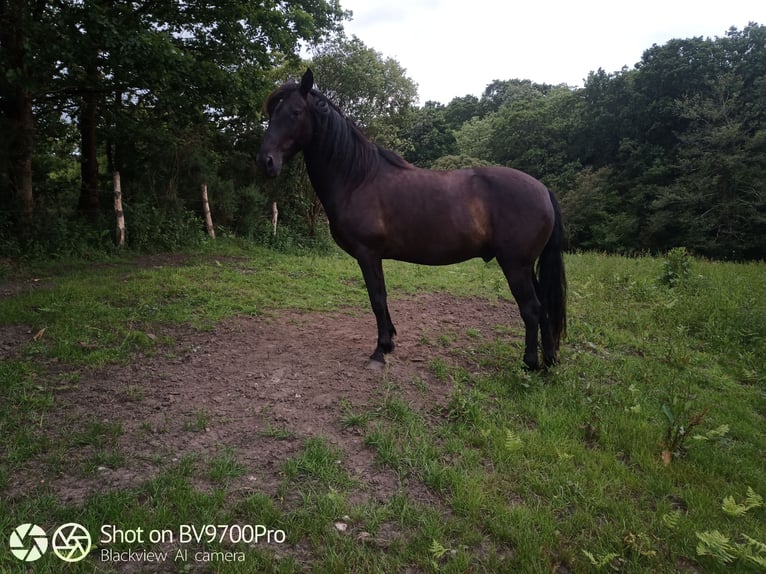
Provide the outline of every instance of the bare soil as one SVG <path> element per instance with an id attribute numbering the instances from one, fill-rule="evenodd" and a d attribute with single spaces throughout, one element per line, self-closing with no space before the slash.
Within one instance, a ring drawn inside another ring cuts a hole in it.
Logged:
<path id="1" fill-rule="evenodd" d="M 87 438 L 83 447 L 66 453 L 67 461 L 52 462 L 42 453 L 12 478 L 6 497 L 19 499 L 41 484 L 63 504 L 78 504 L 91 494 L 118 488 L 135 488 L 190 454 L 203 462 L 230 451 L 246 470 L 228 486 L 237 493 L 261 492 L 273 496 L 282 480 L 284 461 L 300 452 L 307 438 L 323 437 L 346 453 L 340 462 L 359 486 L 353 494 L 359 501 L 386 500 L 403 489 L 416 502 L 439 504 L 422 484 L 402 482 L 395 473 L 376 465 L 374 452 L 364 445 L 362 429 L 342 426 L 343 403 L 358 412 L 381 401 L 382 394 L 392 387 L 419 412 L 434 414 L 447 403 L 453 386 L 436 378 L 429 365 L 436 359 L 476 368 L 457 348 L 477 346 L 483 340 L 522 336 L 522 326 L 514 303 L 438 294 L 425 294 L 388 303 L 397 329 L 396 348 L 384 369 L 368 369 L 368 357 L 375 345 L 374 317 L 368 309 L 351 309 L 330 313 L 280 312 L 267 317 L 235 317 L 206 332 L 176 327 L 168 332 L 176 343 L 152 356 L 137 356 L 131 364 L 84 372 L 55 388 L 55 403 L 38 430 L 57 444 L 93 428 L 101 429 L 104 443 L 100 447 Z M 93 466 L 94 454 L 99 450 L 121 453 L 120 464 Z M 21 328 L 9 336 L 0 354 L 11 354 L 13 343 L 31 336 Z M 201 475 L 198 488 L 211 487 Z"/>

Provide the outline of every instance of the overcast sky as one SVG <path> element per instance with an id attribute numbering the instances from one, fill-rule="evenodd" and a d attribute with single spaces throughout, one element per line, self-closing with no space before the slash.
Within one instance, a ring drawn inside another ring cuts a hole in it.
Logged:
<path id="1" fill-rule="evenodd" d="M 540 83 L 582 85 L 589 72 L 600 68 L 612 72 L 639 61 L 645 49 L 673 38 L 724 36 L 731 26 L 742 29 L 751 21 L 766 25 L 766 0 L 644 0 L 640 2 L 621 2 L 617 0 L 416 0 L 341 0 L 341 7 L 354 12 L 353 20 L 344 24 L 347 35 L 356 35 L 369 47 L 397 60 L 417 84 L 421 104 L 431 99 L 447 104 L 453 97 L 469 94 L 480 96 L 487 84 L 496 79 L 528 79 Z"/>

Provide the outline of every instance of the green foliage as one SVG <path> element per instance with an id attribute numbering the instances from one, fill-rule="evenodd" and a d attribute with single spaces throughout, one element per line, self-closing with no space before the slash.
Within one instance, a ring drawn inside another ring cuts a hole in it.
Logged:
<path id="1" fill-rule="evenodd" d="M 604 569 L 612 563 L 615 559 L 619 558 L 619 554 L 613 553 L 608 553 L 601 555 L 597 557 L 592 553 L 586 550 L 582 550 L 583 554 L 587 557 L 591 565 L 595 567 L 598 571 Z"/>
<path id="2" fill-rule="evenodd" d="M 407 160 L 420 167 L 432 167 L 437 159 L 454 153 L 457 149 L 456 138 L 448 127 L 444 114 L 445 108 L 440 104 L 428 102 L 425 106 L 414 111 L 412 115 L 411 127 L 412 149 L 406 155 Z"/>
<path id="3" fill-rule="evenodd" d="M 246 187 L 252 183 L 252 160 L 262 128 L 261 105 L 287 61 L 296 62 L 300 42 L 316 43 L 339 31 L 341 19 L 347 15 L 334 0 L 285 3 L 238 2 L 194 5 L 152 3 L 137 9 L 129 3 L 89 2 L 19 3 L 3 22 L 14 34 L 0 33 L 1 94 L 29 93 L 28 109 L 18 114 L 14 106 L 0 106 L 0 125 L 23 145 L 0 146 L 0 212 L 11 216 L 0 221 L 0 242 L 11 236 L 21 243 L 36 238 L 36 227 L 49 226 L 39 200 L 45 198 L 62 222 L 86 199 L 98 199 L 102 213 L 111 220 L 111 188 L 105 184 L 114 169 L 120 171 L 125 204 L 139 210 L 138 241 L 144 246 L 152 234 L 143 229 L 146 222 L 185 225 L 183 215 L 174 214 L 166 221 L 142 206 L 180 202 L 180 208 L 200 212 L 199 184 L 216 183 L 223 192 Z M 20 153 L 32 162 L 35 211 L 31 219 L 21 216 L 12 177 L 6 176 Z M 65 181 L 80 189 L 78 155 L 83 151 L 88 181 L 80 198 L 56 192 L 46 199 L 47 191 Z M 177 234 L 165 227 L 154 250 L 180 244 Z M 221 217 L 217 225 L 232 225 L 223 210 L 217 212 Z M 101 230 L 101 222 L 96 215 L 89 224 Z M 34 119 L 34 133 L 29 128 L 26 112 Z M 211 186 L 212 201 L 215 205 L 215 186 Z M 231 196 L 221 203 L 236 204 Z"/>
<path id="4" fill-rule="evenodd" d="M 504 444 L 505 449 L 510 453 L 517 451 L 522 448 L 524 443 L 520 437 L 514 432 L 506 428 L 506 434 Z"/>
<path id="5" fill-rule="evenodd" d="M 753 23 L 740 30 L 733 28 L 720 37 L 676 39 L 648 48 L 637 65 L 616 72 L 592 71 L 581 88 L 538 84 L 520 78 L 489 82 L 480 99 L 470 95 L 414 108 L 418 88 L 398 62 L 340 31 L 345 14 L 336 1 L 212 4 L 185 9 L 183 4 L 153 4 L 136 11 L 128 3 L 22 3 L 8 17 L 8 25 L 19 31 L 19 43 L 0 35 L 1 93 L 27 95 L 35 126 L 9 106 L 0 106 L 0 129 L 9 135 L 0 144 L 0 249 L 11 256 L 20 251 L 86 253 L 95 244 L 108 244 L 112 231 L 110 173 L 120 170 L 126 206 L 175 204 L 201 214 L 199 185 L 209 185 L 214 224 L 243 237 L 259 237 L 272 200 L 277 200 L 290 227 L 313 238 L 321 224 L 321 209 L 304 174 L 297 169 L 284 175 L 279 190 L 255 177 L 252 161 L 263 131 L 261 104 L 274 85 L 298 74 L 303 66 L 296 55 L 301 41 L 310 44 L 318 86 L 373 139 L 421 166 L 442 169 L 486 164 L 514 166 L 537 177 L 559 194 L 571 248 L 623 253 L 664 252 L 683 244 L 690 252 L 719 259 L 756 260 L 764 257 L 766 230 L 766 98 L 762 82 L 766 68 L 766 26 Z M 33 218 L 20 216 L 18 155 L 33 161 Z M 84 227 L 73 227 L 69 217 L 93 195 L 102 208 Z M 81 175 L 80 147 L 98 167 L 98 174 Z M 94 134 L 84 130 L 86 115 L 96 122 Z M 178 237 L 165 237 L 163 245 L 179 245 Z M 141 230 L 142 245 L 150 234 Z"/>
<path id="6" fill-rule="evenodd" d="M 699 541 L 697 548 L 697 554 L 701 556 L 710 556 L 724 564 L 728 564 L 734 561 L 735 557 L 733 553 L 734 550 L 730 543 L 730 538 L 716 530 L 712 530 L 695 534 Z"/>
<path id="7" fill-rule="evenodd" d="M 319 89 L 360 126 L 369 138 L 383 146 L 403 154 L 410 150 L 411 144 L 405 130 L 413 104 L 417 96 L 417 88 L 415 82 L 405 75 L 405 71 L 395 59 L 387 57 L 367 46 L 356 35 L 350 38 L 340 35 L 317 47 L 312 56 L 312 66 Z"/>
<path id="8" fill-rule="evenodd" d="M 664 403 L 661 410 L 666 419 L 664 437 L 661 444 L 664 448 L 663 459 L 668 464 L 673 456 L 679 456 L 684 453 L 686 441 L 690 435 L 691 430 L 700 425 L 707 414 L 708 408 L 701 411 L 692 411 L 691 401 L 678 400 L 678 396 L 674 396 L 672 404 Z"/>
<path id="9" fill-rule="evenodd" d="M 682 515 L 681 511 L 676 511 L 662 515 L 662 522 L 668 529 L 673 530 L 677 529 L 681 521 Z"/>
<path id="10" fill-rule="evenodd" d="M 660 284 L 670 287 L 675 287 L 683 284 L 688 281 L 691 274 L 692 266 L 692 260 L 685 247 L 675 247 L 668 252 L 665 256 L 662 269 L 662 273 L 659 277 Z"/>
<path id="11" fill-rule="evenodd" d="M 488 85 L 480 102 L 456 97 L 442 112 L 454 131 L 459 153 L 496 164 L 513 166 L 534 175 L 559 193 L 571 247 L 629 253 L 651 250 L 666 251 L 681 243 L 696 254 L 728 259 L 760 259 L 766 253 L 762 239 L 766 234 L 765 170 L 766 144 L 763 114 L 756 112 L 766 105 L 757 70 L 766 70 L 765 26 L 750 23 L 744 30 L 730 29 L 724 37 L 679 39 L 648 49 L 635 68 L 608 73 L 601 69 L 590 73 L 582 89 L 538 85 L 526 80 L 497 80 Z"/>
<path id="12" fill-rule="evenodd" d="M 738 504 L 732 496 L 728 496 L 723 499 L 722 508 L 725 513 L 735 517 L 742 516 L 752 509 L 762 507 L 763 505 L 763 498 L 752 489 L 752 487 L 748 486 L 747 492 L 745 500 L 742 504 Z"/>
<path id="13" fill-rule="evenodd" d="M 730 428 L 728 424 L 723 424 L 718 427 L 714 429 L 709 430 L 702 435 L 695 435 L 692 437 L 696 440 L 710 441 L 713 440 L 720 439 L 728 434 Z"/>
<path id="14" fill-rule="evenodd" d="M 490 115 L 485 117 L 474 116 L 463 123 L 455 132 L 455 139 L 459 154 L 471 157 L 489 159 L 491 156 L 489 145 L 493 136 L 492 129 L 492 123 L 495 117 Z"/>
<path id="15" fill-rule="evenodd" d="M 739 559 L 766 569 L 766 544 L 765 544 L 742 533 L 743 543 L 733 543 L 729 537 L 716 530 L 695 533 L 699 541 L 696 550 L 698 555 L 709 557 L 722 564 L 727 565 L 732 563 Z"/>
<path id="16" fill-rule="evenodd" d="M 475 167 L 482 167 L 491 165 L 489 162 L 473 157 L 462 155 L 448 155 L 440 157 L 433 162 L 430 169 L 439 170 L 451 170 Z"/>
<path id="17" fill-rule="evenodd" d="M 0 256 L 43 260 L 52 257 L 87 257 L 98 258 L 114 253 L 112 234 L 105 219 L 99 219 L 96 223 L 88 222 L 77 216 L 65 218 L 55 211 L 40 209 L 35 220 L 27 226 L 23 235 L 15 233 L 14 225 L 6 218 L 7 227 L 0 220 Z"/>
<path id="18" fill-rule="evenodd" d="M 433 539 L 429 550 L 434 560 L 437 561 L 450 551 L 450 549 L 445 547 L 439 542 L 435 539 Z"/>
<path id="19" fill-rule="evenodd" d="M 204 239 L 203 227 L 201 218 L 179 205 L 171 205 L 164 209 L 150 204 L 132 204 L 124 208 L 127 225 L 127 244 L 133 249 L 140 252 L 149 252 L 172 251 L 192 247 L 199 246 Z"/>

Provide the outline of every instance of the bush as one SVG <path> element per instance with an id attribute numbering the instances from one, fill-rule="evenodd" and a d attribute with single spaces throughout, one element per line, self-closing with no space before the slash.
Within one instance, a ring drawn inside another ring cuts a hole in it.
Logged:
<path id="1" fill-rule="evenodd" d="M 115 250 L 106 219 L 102 217 L 94 223 L 89 223 L 75 215 L 65 217 L 50 209 L 39 208 L 31 222 L 20 232 L 18 223 L 11 216 L 0 217 L 0 256 L 14 258 L 26 257 L 33 259 L 40 259 L 62 257 L 70 257 L 91 258 L 99 253 L 103 254 Z"/>
<path id="2" fill-rule="evenodd" d="M 164 209 L 147 203 L 137 203 L 125 206 L 126 230 L 126 238 L 128 246 L 136 251 L 151 252 L 171 251 L 189 247 L 199 246 L 204 239 L 203 222 L 196 214 L 177 204 L 171 204 Z"/>
<path id="3" fill-rule="evenodd" d="M 326 224 L 317 225 L 314 236 L 312 236 L 305 227 L 292 224 L 279 224 L 276 235 L 274 235 L 272 225 L 270 221 L 263 220 L 256 233 L 252 239 L 259 244 L 281 252 L 295 254 L 307 253 L 326 254 L 334 252 L 337 248 Z"/>
<path id="4" fill-rule="evenodd" d="M 662 272 L 659 278 L 660 283 L 672 288 L 686 282 L 689 278 L 691 274 L 691 257 L 685 247 L 677 247 L 672 249 L 666 254 L 663 265 Z"/>

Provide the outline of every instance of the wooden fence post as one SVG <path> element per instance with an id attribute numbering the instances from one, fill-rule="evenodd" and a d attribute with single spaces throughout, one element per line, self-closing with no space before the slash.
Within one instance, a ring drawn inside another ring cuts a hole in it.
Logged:
<path id="1" fill-rule="evenodd" d="M 215 233 L 212 221 L 208 198 L 208 192 L 206 183 L 201 185 L 203 206 L 203 210 L 205 221 L 206 228 L 207 232 L 211 239 L 215 239 Z"/>
<path id="2" fill-rule="evenodd" d="M 278 212 L 277 203 L 275 200 L 272 204 L 272 218 L 273 232 L 273 236 L 276 236 L 277 234 Z"/>
<path id="3" fill-rule="evenodd" d="M 122 204 L 122 200 L 120 176 L 119 171 L 114 171 L 113 176 L 114 202 L 114 208 L 116 216 L 116 229 L 115 242 L 120 247 L 124 247 L 125 241 L 126 230 L 124 214 Z"/>

